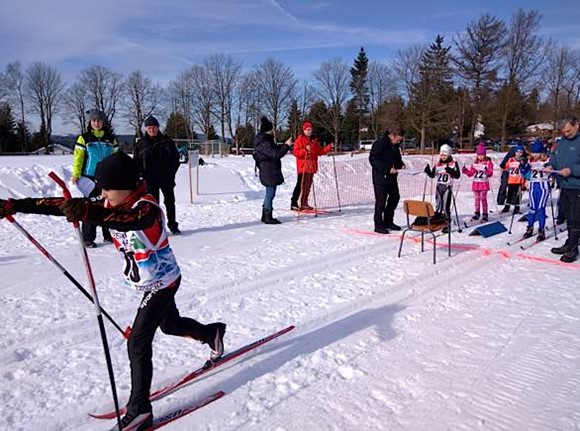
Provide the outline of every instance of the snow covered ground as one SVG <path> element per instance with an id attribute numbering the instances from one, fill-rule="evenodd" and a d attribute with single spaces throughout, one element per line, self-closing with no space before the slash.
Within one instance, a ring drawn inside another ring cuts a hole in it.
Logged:
<path id="1" fill-rule="evenodd" d="M 228 393 L 224 398 L 166 427 L 171 430 L 580 430 L 580 264 L 562 264 L 548 251 L 557 242 L 552 238 L 525 251 L 505 243 L 523 234 L 525 223 L 514 223 L 514 235 L 504 233 L 487 239 L 454 232 L 452 258 L 441 248 L 434 266 L 429 248 L 423 254 L 415 237 L 405 241 L 402 258 L 397 258 L 400 233 L 383 236 L 372 234 L 372 204 L 345 208 L 341 212 L 297 218 L 288 208 L 295 179 L 293 157 L 283 159 L 287 183 L 279 189 L 274 211 L 284 224 L 270 227 L 259 222 L 263 189 L 254 176 L 251 157 L 208 158 L 209 165 L 200 168 L 200 194 L 189 204 L 189 182 L 185 166 L 179 172 L 177 214 L 183 234 L 170 239 L 182 269 L 184 279 L 176 300 L 181 313 L 206 323 L 219 320 L 227 322 L 226 349 L 233 349 L 292 323 L 297 329 L 240 362 L 154 403 L 154 414 L 168 413 L 182 404 L 221 389 Z M 115 422 L 92 419 L 86 413 L 107 411 L 112 405 L 107 373 L 93 305 L 5 219 L 0 222 L 1 313 L 0 352 L 0 430 L 104 430 Z M 51 169 L 70 180 L 70 156 L 40 156 L 36 157 L 0 157 L 0 198 L 61 194 L 47 174 Z M 89 251 L 102 306 L 124 327 L 131 324 L 140 296 L 120 284 L 120 260 L 109 244 Z M 22 214 L 15 217 L 82 285 L 87 285 L 74 232 L 63 218 Z M 158 333 L 154 343 L 154 388 L 201 365 L 209 355 L 207 346 Z M 106 324 L 120 402 L 126 401 L 129 390 L 129 370 L 125 342 L 112 325 Z M 466 180 L 458 195 L 460 219 L 471 214 L 473 199 Z M 404 224 L 404 214 L 399 208 L 395 221 Z M 413 177 L 422 190 L 423 175 Z"/>

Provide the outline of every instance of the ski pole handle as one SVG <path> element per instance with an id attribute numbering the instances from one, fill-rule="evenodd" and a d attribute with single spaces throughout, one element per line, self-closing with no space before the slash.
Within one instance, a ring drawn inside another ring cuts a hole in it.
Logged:
<path id="1" fill-rule="evenodd" d="M 65 200 L 69 200 L 73 198 L 65 182 L 53 171 L 51 171 L 48 175 L 51 179 L 59 185 L 63 190 L 63 195 L 65 199 Z M 80 225 L 78 221 L 74 221 L 72 225 L 76 228 L 80 227 Z"/>

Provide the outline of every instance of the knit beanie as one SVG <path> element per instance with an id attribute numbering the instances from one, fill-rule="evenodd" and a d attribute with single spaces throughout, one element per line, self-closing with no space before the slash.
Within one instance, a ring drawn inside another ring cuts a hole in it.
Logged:
<path id="1" fill-rule="evenodd" d="M 448 156 L 450 156 L 451 155 L 453 151 L 451 147 L 449 145 L 445 144 L 441 146 L 440 150 L 440 154 L 444 154 Z"/>
<path id="2" fill-rule="evenodd" d="M 305 121 L 302 126 L 302 129 L 303 131 L 309 128 L 312 129 L 313 127 L 311 122 L 307 121 Z"/>
<path id="3" fill-rule="evenodd" d="M 105 121 L 105 117 L 104 113 L 100 110 L 96 109 L 92 109 L 85 112 L 88 114 L 88 119 L 89 121 L 98 120 Z"/>
<path id="4" fill-rule="evenodd" d="M 265 133 L 273 130 L 273 125 L 266 117 L 262 117 L 260 120 L 260 124 L 259 131 L 261 133 Z"/>
<path id="5" fill-rule="evenodd" d="M 132 190 L 136 189 L 139 181 L 139 169 L 136 161 L 126 153 L 119 151 L 107 157 L 97 164 L 95 175 L 95 181 L 100 188 L 107 190 Z"/>
<path id="6" fill-rule="evenodd" d="M 539 140 L 535 140 L 532 145 L 531 150 L 532 153 L 542 153 L 546 152 L 546 148 L 544 145 L 543 141 Z"/>
<path id="7" fill-rule="evenodd" d="M 149 116 L 144 122 L 144 127 L 153 126 L 159 127 L 159 123 L 157 119 L 153 116 Z"/>
<path id="8" fill-rule="evenodd" d="M 516 145 L 514 149 L 514 152 L 522 152 L 523 154 L 524 150 L 524 147 L 521 145 Z"/>
<path id="9" fill-rule="evenodd" d="M 483 144 L 478 144 L 477 148 L 476 149 L 476 153 L 477 155 L 481 155 L 485 156 L 486 154 L 486 149 L 485 144 L 481 143 Z"/>

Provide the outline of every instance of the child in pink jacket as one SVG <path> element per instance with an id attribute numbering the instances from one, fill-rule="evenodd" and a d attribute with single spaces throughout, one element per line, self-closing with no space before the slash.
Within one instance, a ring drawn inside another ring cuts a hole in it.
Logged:
<path id="1" fill-rule="evenodd" d="M 486 156 L 486 149 L 484 143 L 477 145 L 476 154 L 476 159 L 470 168 L 463 167 L 462 172 L 469 177 L 473 177 L 472 188 L 475 198 L 475 213 L 471 220 L 479 220 L 481 215 L 480 208 L 483 212 L 482 221 L 484 222 L 488 221 L 488 207 L 487 194 L 490 189 L 489 179 L 493 174 L 493 164 L 490 158 Z"/>

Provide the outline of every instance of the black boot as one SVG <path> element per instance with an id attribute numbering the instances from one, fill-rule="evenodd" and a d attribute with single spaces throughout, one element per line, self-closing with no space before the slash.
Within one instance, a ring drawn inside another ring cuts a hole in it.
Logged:
<path id="1" fill-rule="evenodd" d="M 546 229 L 539 229 L 537 237 L 537 241 L 544 241 L 546 239 L 545 230 Z"/>
<path id="2" fill-rule="evenodd" d="M 262 206 L 262 209 L 261 222 L 263 222 L 264 224 L 265 220 L 265 210 Z"/>
<path id="3" fill-rule="evenodd" d="M 527 239 L 533 236 L 533 226 L 528 226 L 524 234 L 523 233 L 523 238 Z"/>
<path id="4" fill-rule="evenodd" d="M 519 205 L 515 205 L 514 208 L 514 214 L 520 214 L 520 207 Z"/>
<path id="5" fill-rule="evenodd" d="M 483 213 L 482 218 L 482 222 L 487 222 L 489 220 L 488 217 L 488 213 Z"/>
<path id="6" fill-rule="evenodd" d="M 551 249 L 551 253 L 559 255 L 562 255 L 568 252 L 570 248 L 569 244 L 570 244 L 568 239 L 563 246 L 558 247 L 554 247 Z"/>
<path id="7" fill-rule="evenodd" d="M 510 210 L 510 205 L 505 205 L 501 212 L 502 213 L 508 213 Z"/>
<path id="8" fill-rule="evenodd" d="M 474 215 L 475 216 L 472 216 L 471 220 L 474 221 L 479 220 L 480 216 L 480 212 L 478 211 L 476 211 Z"/>
<path id="9" fill-rule="evenodd" d="M 576 247 L 576 249 L 568 251 L 564 254 L 561 256 L 560 261 L 568 263 L 572 263 L 578 259 L 578 250 Z"/>
<path id="10" fill-rule="evenodd" d="M 267 224 L 281 224 L 281 223 L 278 219 L 274 218 L 273 217 L 273 210 L 264 209 L 263 211 L 264 213 L 264 223 Z"/>

